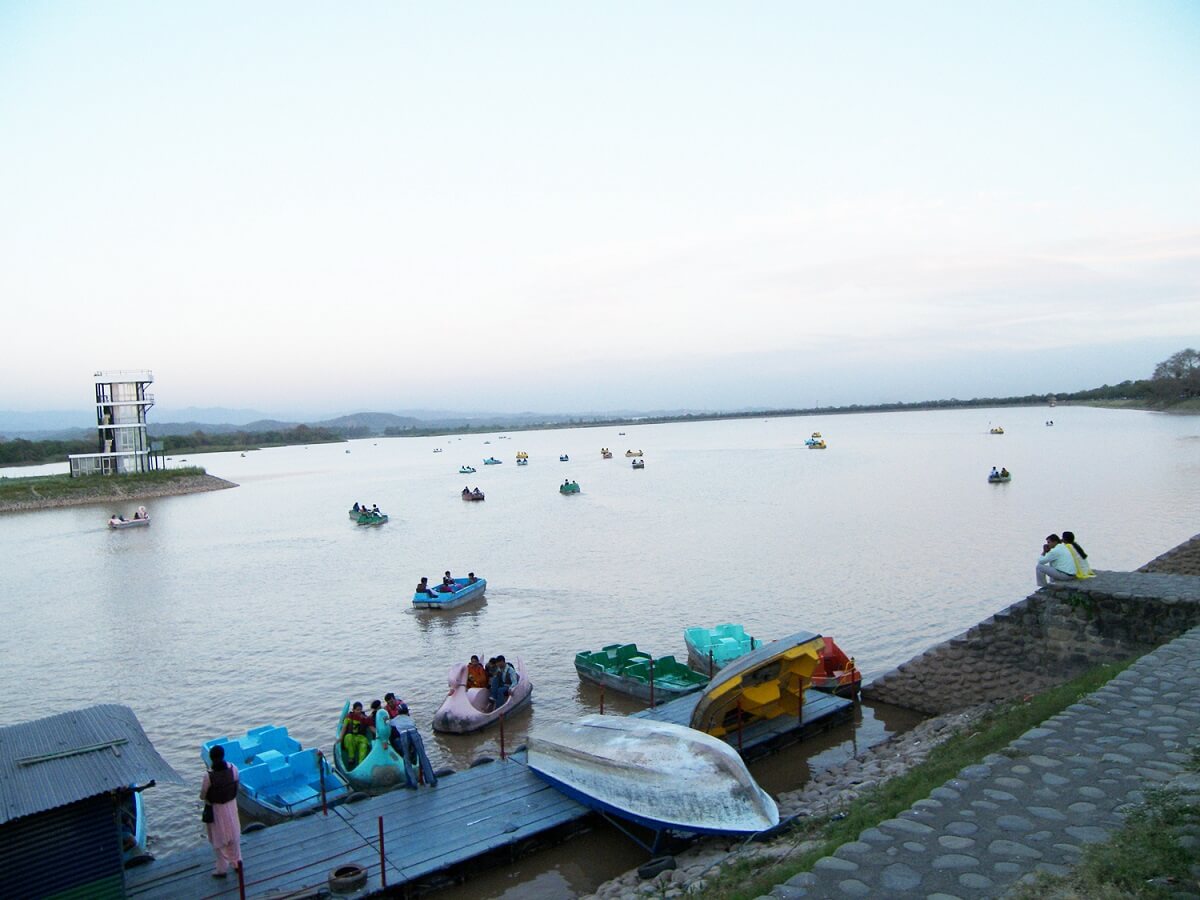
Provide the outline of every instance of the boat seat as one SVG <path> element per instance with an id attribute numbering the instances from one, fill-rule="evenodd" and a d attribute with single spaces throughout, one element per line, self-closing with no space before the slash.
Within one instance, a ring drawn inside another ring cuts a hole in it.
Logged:
<path id="1" fill-rule="evenodd" d="M 307 784 L 301 783 L 294 783 L 290 786 L 282 787 L 278 790 L 277 795 L 283 802 L 293 807 L 310 800 L 315 796 L 314 792 Z"/>
<path id="2" fill-rule="evenodd" d="M 287 761 L 283 754 L 276 750 L 265 750 L 256 756 L 256 762 L 267 767 L 268 771 L 272 773 L 272 781 L 279 770 L 287 768 Z"/>

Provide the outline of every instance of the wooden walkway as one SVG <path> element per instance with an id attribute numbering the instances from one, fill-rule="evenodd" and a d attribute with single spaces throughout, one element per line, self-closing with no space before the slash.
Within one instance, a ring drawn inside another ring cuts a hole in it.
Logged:
<path id="1" fill-rule="evenodd" d="M 382 816 L 388 888 L 417 885 L 461 864 L 494 852 L 514 852 L 529 839 L 587 817 L 590 811 L 544 783 L 525 766 L 522 752 L 503 761 L 495 761 L 440 778 L 436 787 L 397 791 L 331 809 L 328 816 L 319 814 L 242 836 L 243 865 L 248 897 L 281 897 L 327 887 L 330 872 L 341 865 L 355 863 L 368 871 L 366 894 L 381 890 L 378 817 Z M 180 898 L 184 900 L 238 896 L 236 873 L 223 880 L 212 879 L 213 853 L 205 846 L 175 854 L 126 872 L 126 894 L 132 898 Z"/>
<path id="2" fill-rule="evenodd" d="M 796 716 L 782 716 L 769 720 L 760 720 L 743 728 L 740 746 L 737 732 L 726 734 L 723 739 L 740 752 L 745 760 L 753 760 L 841 722 L 850 717 L 854 705 L 853 701 L 810 689 L 805 692 L 801 718 L 798 723 Z M 691 716 L 702 695 L 698 692 L 650 709 L 632 714 L 636 716 L 686 726 L 690 724 Z"/>
<path id="3" fill-rule="evenodd" d="M 515 856 L 531 840 L 585 819 L 591 811 L 543 782 L 526 765 L 523 750 L 505 760 L 484 764 L 441 778 L 435 788 L 401 789 L 291 822 L 242 835 L 243 866 L 248 897 L 300 897 L 328 886 L 329 874 L 340 865 L 357 864 L 367 871 L 368 883 L 358 897 L 383 890 L 379 848 L 379 820 L 382 816 L 386 865 L 386 886 L 399 895 L 446 882 L 455 868 L 497 853 Z M 174 854 L 125 872 L 127 896 L 141 900 L 198 900 L 239 896 L 235 872 L 223 881 L 212 878 L 213 856 L 209 846 Z M 747 727 L 742 734 L 742 755 L 753 759 L 849 717 L 853 702 L 815 691 L 807 691 L 799 728 L 795 717 L 782 717 Z M 687 726 L 700 695 L 694 694 L 634 715 Z M 736 748 L 739 740 L 735 732 L 724 739 Z"/>

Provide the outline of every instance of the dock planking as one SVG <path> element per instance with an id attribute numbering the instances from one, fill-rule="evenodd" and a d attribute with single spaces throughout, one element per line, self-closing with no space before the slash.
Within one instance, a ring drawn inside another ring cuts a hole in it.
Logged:
<path id="1" fill-rule="evenodd" d="M 244 835 L 242 845 L 247 896 L 276 895 L 326 887 L 331 870 L 353 862 L 368 872 L 367 893 L 382 889 L 379 852 L 379 819 L 382 815 L 388 888 L 414 883 L 495 851 L 516 850 L 524 841 L 586 817 L 590 811 L 546 784 L 527 768 L 522 753 L 501 761 L 494 761 L 440 779 L 435 788 L 402 789 L 331 809 L 328 816 L 319 814 Z M 234 874 L 223 882 L 212 878 L 212 851 L 202 846 L 126 872 L 127 896 L 141 898 L 180 898 L 184 900 L 236 896 L 239 888 Z"/>

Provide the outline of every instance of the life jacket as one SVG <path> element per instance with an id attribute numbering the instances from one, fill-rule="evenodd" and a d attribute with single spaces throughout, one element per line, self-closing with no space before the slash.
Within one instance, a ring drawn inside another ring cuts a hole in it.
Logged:
<path id="1" fill-rule="evenodd" d="M 467 673 L 467 687 L 483 687 L 487 686 L 488 678 L 486 671 L 482 664 L 468 664 Z"/>
<path id="2" fill-rule="evenodd" d="M 209 771 L 209 787 L 206 793 L 206 802 L 213 804 L 225 803 L 236 799 L 238 788 L 238 783 L 232 767 L 227 764 L 224 768 L 219 769 L 215 768 Z"/>

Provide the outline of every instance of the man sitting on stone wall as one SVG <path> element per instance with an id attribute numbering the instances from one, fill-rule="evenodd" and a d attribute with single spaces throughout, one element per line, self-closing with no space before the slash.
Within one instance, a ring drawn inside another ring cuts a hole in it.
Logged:
<path id="1" fill-rule="evenodd" d="M 1046 539 L 1046 543 L 1043 548 L 1044 553 L 1039 559 L 1035 569 L 1036 577 L 1036 582 L 1039 587 L 1045 586 L 1051 581 L 1059 581 L 1072 580 L 1076 577 L 1076 567 L 1068 549 L 1057 534 L 1051 534 Z"/>

